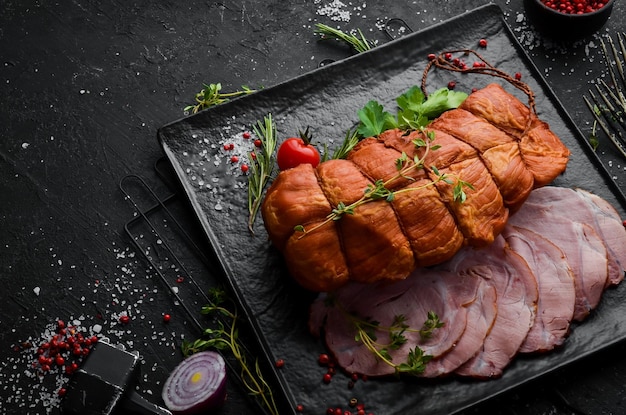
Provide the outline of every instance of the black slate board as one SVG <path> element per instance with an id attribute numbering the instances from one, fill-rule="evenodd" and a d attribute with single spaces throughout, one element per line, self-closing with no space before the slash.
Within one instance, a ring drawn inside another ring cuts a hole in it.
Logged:
<path id="1" fill-rule="evenodd" d="M 247 229 L 247 179 L 231 161 L 221 144 L 234 140 L 270 112 L 277 122 L 279 137 L 286 137 L 304 126 L 310 125 L 319 141 L 327 138 L 330 146 L 341 141 L 346 131 L 356 125 L 358 109 L 373 98 L 391 110 L 395 107 L 394 99 L 413 85 L 420 85 L 428 54 L 455 49 L 476 48 L 479 38 L 489 39 L 488 47 L 479 51 L 493 65 L 511 74 L 519 72 L 535 92 L 538 113 L 573 151 L 566 173 L 555 181 L 555 185 L 581 188 L 592 191 L 608 200 L 625 216 L 626 201 L 574 123 L 562 108 L 507 26 L 499 6 L 486 5 L 444 22 L 286 82 L 164 126 L 158 131 L 158 138 L 167 157 L 171 162 L 221 263 L 225 275 L 254 323 L 269 359 L 284 359 L 287 365 L 277 372 L 290 402 L 304 405 L 306 413 L 323 414 L 328 407 L 345 406 L 354 396 L 375 413 L 415 413 L 424 415 L 454 413 L 584 357 L 625 338 L 626 327 L 619 322 L 626 311 L 622 286 L 607 292 L 600 306 L 587 321 L 576 327 L 562 349 L 545 355 L 517 358 L 500 379 L 490 381 L 397 379 L 359 381 L 348 389 L 349 376 L 338 374 L 329 385 L 322 383 L 323 368 L 317 364 L 317 355 L 325 350 L 320 341 L 309 334 L 307 327 L 308 307 L 314 296 L 298 287 L 287 275 L 280 256 L 268 242 L 260 218 L 256 222 L 254 236 Z M 458 90 L 466 91 L 496 81 L 523 100 L 527 98 L 505 82 L 483 75 L 463 75 L 434 70 L 429 76 L 428 87 L 433 90 L 455 79 Z"/>

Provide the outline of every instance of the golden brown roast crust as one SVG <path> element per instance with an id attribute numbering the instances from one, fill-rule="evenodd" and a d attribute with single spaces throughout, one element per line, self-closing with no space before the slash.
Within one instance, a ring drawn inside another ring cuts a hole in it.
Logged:
<path id="1" fill-rule="evenodd" d="M 363 139 L 344 160 L 327 160 L 315 168 L 305 165 L 280 172 L 268 190 L 261 211 L 270 240 L 284 255 L 290 274 L 304 287 L 313 291 L 333 291 L 350 280 L 366 283 L 406 278 L 416 267 L 434 265 L 448 260 L 465 244 L 480 246 L 490 244 L 503 229 L 510 214 L 521 206 L 532 189 L 549 183 L 565 170 L 569 152 L 547 125 L 535 117 L 524 104 L 496 83 L 471 94 L 459 109 L 447 111 L 427 127 L 439 149 L 427 151 L 413 143 L 417 139 L 426 139 L 423 133 L 389 130 L 379 136 Z M 361 204 L 351 212 L 329 221 L 333 210 L 340 204 L 348 205 L 362 198 L 368 186 L 373 186 L 378 179 L 386 182 L 385 188 L 396 192 L 392 201 L 379 200 Z M 416 156 L 424 159 L 424 167 L 399 177 L 396 162 L 404 153 L 411 159 Z M 457 178 L 471 184 L 473 188 L 464 188 L 467 197 L 464 203 L 454 200 L 454 183 Z M 440 181 L 433 166 L 453 182 Z M 296 229 L 300 224 L 307 232 Z"/>

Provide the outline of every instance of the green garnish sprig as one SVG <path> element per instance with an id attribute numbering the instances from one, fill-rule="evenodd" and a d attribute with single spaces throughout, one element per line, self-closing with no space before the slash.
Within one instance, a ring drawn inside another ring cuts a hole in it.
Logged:
<path id="1" fill-rule="evenodd" d="M 263 192 L 270 179 L 275 166 L 275 151 L 277 144 L 276 127 L 271 114 L 267 114 L 262 121 L 257 121 L 257 123 L 253 128 L 255 134 L 261 141 L 260 151 L 254 152 L 255 156 L 250 159 L 250 174 L 248 178 L 248 208 L 249 212 L 248 227 L 252 233 L 254 224 L 259 209 L 262 202 Z"/>
<path id="2" fill-rule="evenodd" d="M 406 334 L 411 332 L 419 334 L 421 340 L 426 340 L 431 338 L 435 330 L 444 326 L 435 312 L 430 310 L 427 314 L 427 319 L 420 329 L 411 328 L 404 315 L 395 315 L 389 326 L 383 326 L 377 321 L 367 318 L 362 318 L 345 310 L 336 298 L 329 302 L 338 308 L 353 324 L 356 330 L 355 341 L 361 343 L 379 359 L 386 364 L 394 368 L 396 374 L 404 374 L 416 376 L 423 374 L 427 363 L 434 357 L 426 354 L 418 345 L 408 351 L 405 362 L 395 363 L 391 355 L 392 351 L 399 349 L 408 342 Z M 378 341 L 377 332 L 387 333 L 388 339 L 384 341 Z"/>
<path id="3" fill-rule="evenodd" d="M 454 91 L 447 88 L 442 88 L 430 94 L 427 98 L 418 86 L 413 86 L 406 92 L 399 96 L 396 100 L 398 107 L 397 117 L 387 112 L 381 104 L 374 100 L 369 101 L 358 113 L 360 123 L 355 131 L 349 131 L 342 146 L 337 152 L 338 157 L 332 158 L 343 158 L 358 143 L 361 138 L 377 136 L 388 130 L 397 128 L 407 131 L 421 131 L 424 138 L 418 138 L 412 141 L 416 148 L 425 148 L 422 158 L 416 155 L 411 159 L 404 151 L 396 161 L 396 168 L 399 173 L 386 181 L 378 179 L 374 184 L 368 185 L 361 198 L 350 204 L 339 202 L 324 221 L 309 229 L 305 229 L 303 225 L 295 225 L 294 230 L 301 233 L 300 238 L 326 224 L 340 219 L 346 214 L 354 214 L 355 209 L 362 204 L 374 201 L 381 200 L 392 202 L 397 194 L 419 190 L 443 182 L 449 185 L 453 185 L 453 201 L 466 202 L 467 195 L 465 189 L 474 189 L 471 184 L 453 175 L 441 173 L 435 166 L 430 166 L 430 172 L 435 176 L 433 180 L 421 186 L 401 189 L 393 191 L 388 188 L 391 183 L 401 178 L 413 180 L 410 175 L 412 171 L 425 168 L 424 162 L 430 151 L 437 150 L 440 146 L 432 143 L 435 137 L 433 132 L 425 129 L 431 121 L 449 109 L 457 108 L 467 97 L 466 93 Z"/>
<path id="4" fill-rule="evenodd" d="M 238 319 L 238 313 L 236 305 L 231 301 L 223 290 L 219 288 L 215 288 L 209 291 L 209 303 L 202 307 L 201 314 L 216 316 L 217 328 L 208 328 L 204 330 L 202 337 L 192 342 L 183 341 L 182 350 L 184 357 L 195 353 L 210 349 L 222 351 L 226 350 L 230 352 L 238 363 L 240 370 L 239 377 L 247 391 L 258 400 L 265 409 L 272 415 L 278 415 L 278 409 L 270 386 L 263 376 L 258 359 L 255 359 L 253 366 L 249 362 L 247 352 L 239 340 Z M 226 302 L 232 303 L 231 308 L 227 307 Z"/>
<path id="5" fill-rule="evenodd" d="M 225 102 L 233 98 L 253 93 L 257 91 L 246 86 L 242 86 L 240 90 L 228 93 L 221 93 L 222 86 L 221 83 L 212 83 L 210 84 L 203 84 L 202 90 L 195 94 L 195 100 L 196 104 L 187 106 L 184 109 L 185 112 L 189 112 L 193 114 L 205 109 Z"/>
<path id="6" fill-rule="evenodd" d="M 465 202 L 467 195 L 465 189 L 474 189 L 471 184 L 455 176 L 442 173 L 434 166 L 430 166 L 430 170 L 436 177 L 429 182 L 417 187 L 408 187 L 393 191 L 389 189 L 389 185 L 396 180 L 403 178 L 413 179 L 409 175 L 412 171 L 424 168 L 424 162 L 431 149 L 438 149 L 437 145 L 431 146 L 431 142 L 434 138 L 432 132 L 423 132 L 428 139 L 417 139 L 412 142 L 416 147 L 425 149 L 421 158 L 417 154 L 413 159 L 409 158 L 407 154 L 403 152 L 400 158 L 396 159 L 396 168 L 398 173 L 386 181 L 380 179 L 373 183 L 367 186 L 362 197 L 350 204 L 339 202 L 326 217 L 324 221 L 319 223 L 310 229 L 306 229 L 303 225 L 294 226 L 294 230 L 303 234 L 298 237 L 301 238 L 327 224 L 340 219 L 346 214 L 353 215 L 356 208 L 366 203 L 382 200 L 388 202 L 392 202 L 399 193 L 411 192 L 435 185 L 441 182 L 454 186 L 453 193 L 453 197 L 454 201 Z"/>
<path id="7" fill-rule="evenodd" d="M 322 40 L 331 39 L 338 40 L 348 45 L 358 53 L 364 52 L 371 49 L 374 45 L 373 43 L 367 40 L 360 29 L 357 29 L 358 36 L 344 32 L 340 30 L 321 23 L 317 23 L 314 33 L 320 35 Z"/>

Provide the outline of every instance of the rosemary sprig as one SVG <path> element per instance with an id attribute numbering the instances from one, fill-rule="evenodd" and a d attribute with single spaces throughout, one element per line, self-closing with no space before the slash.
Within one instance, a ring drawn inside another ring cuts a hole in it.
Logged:
<path id="1" fill-rule="evenodd" d="M 187 106 L 184 109 L 185 112 L 190 112 L 194 114 L 202 110 L 225 102 L 232 98 L 253 93 L 257 91 L 246 86 L 242 86 L 240 90 L 228 93 L 224 93 L 220 92 L 222 88 L 221 83 L 212 83 L 210 84 L 204 84 L 202 90 L 195 94 L 195 100 L 196 104 Z"/>
<path id="2" fill-rule="evenodd" d="M 332 39 L 341 41 L 347 44 L 358 53 L 364 52 L 371 49 L 374 45 L 369 41 L 365 37 L 360 29 L 357 29 L 358 36 L 346 33 L 340 30 L 321 23 L 317 23 L 314 33 L 320 35 L 322 40 L 327 39 Z"/>
<path id="3" fill-rule="evenodd" d="M 346 158 L 347 154 L 357 145 L 361 138 L 357 130 L 348 130 L 341 145 L 337 148 L 335 150 L 330 157 L 332 159 L 342 159 Z M 324 160 L 328 160 L 328 155 L 325 150 L 324 156 Z"/>
<path id="4" fill-rule="evenodd" d="M 246 352 L 239 341 L 239 335 L 237 326 L 238 314 L 236 306 L 232 305 L 233 312 L 224 305 L 227 300 L 226 292 L 218 288 L 209 291 L 209 303 L 202 307 L 201 313 L 207 315 L 218 315 L 217 329 L 206 328 L 202 337 L 192 342 L 183 341 L 182 348 L 183 354 L 187 356 L 208 349 L 229 350 L 240 366 L 240 377 L 245 387 L 251 395 L 258 399 L 271 415 L 278 415 L 278 409 L 271 388 L 263 376 L 258 359 L 255 359 L 253 367 L 249 364 Z M 226 324 L 221 320 L 227 320 Z"/>
<path id="5" fill-rule="evenodd" d="M 248 205 L 249 213 L 248 228 L 252 233 L 255 220 L 262 201 L 263 191 L 269 180 L 276 164 L 274 154 L 277 145 L 276 128 L 270 113 L 261 121 L 257 121 L 257 123 L 253 128 L 254 132 L 261 141 L 261 150 L 255 153 L 255 157 L 251 157 L 250 170 L 250 174 L 248 180 Z"/>
<path id="6" fill-rule="evenodd" d="M 411 171 L 424 168 L 424 162 L 429 151 L 439 148 L 438 144 L 431 146 L 431 142 L 434 138 L 433 132 L 425 132 L 422 127 L 422 131 L 428 139 L 424 139 L 418 138 L 412 142 L 418 148 L 426 148 L 421 158 L 417 155 L 411 160 L 404 152 L 396 162 L 397 174 L 386 181 L 379 179 L 373 184 L 367 186 L 362 197 L 349 205 L 341 202 L 328 214 L 325 220 L 311 228 L 307 229 L 302 225 L 295 226 L 294 230 L 303 234 L 298 237 L 301 238 L 327 224 L 340 219 L 346 214 L 353 214 L 356 208 L 366 203 L 381 200 L 392 202 L 397 194 L 414 191 L 429 187 L 441 182 L 454 186 L 453 191 L 453 200 L 461 203 L 465 202 L 467 196 L 464 189 L 474 189 L 471 184 L 456 177 L 440 172 L 435 166 L 431 166 L 430 171 L 436 176 L 433 180 L 421 186 L 415 187 L 408 187 L 394 191 L 387 189 L 390 183 L 401 178 L 410 178 L 409 174 Z"/>

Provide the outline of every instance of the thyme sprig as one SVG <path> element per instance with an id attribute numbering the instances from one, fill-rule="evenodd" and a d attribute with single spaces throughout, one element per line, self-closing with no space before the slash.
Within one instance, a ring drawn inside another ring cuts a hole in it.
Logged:
<path id="1" fill-rule="evenodd" d="M 405 362 L 395 363 L 391 355 L 391 351 L 398 350 L 408 341 L 406 333 L 418 333 L 422 340 L 426 340 L 432 337 L 434 331 L 444 325 L 434 311 L 428 311 L 426 320 L 420 329 L 411 328 L 408 324 L 406 316 L 400 314 L 395 316 L 389 326 L 381 326 L 380 322 L 367 318 L 362 318 L 347 311 L 334 299 L 333 304 L 339 308 L 354 325 L 356 332 L 354 340 L 361 343 L 379 359 L 386 364 L 394 368 L 396 374 L 402 373 L 415 376 L 423 374 L 427 363 L 434 357 L 427 354 L 417 345 L 409 350 Z M 377 332 L 387 332 L 388 340 L 382 341 L 378 340 Z"/>
<path id="2" fill-rule="evenodd" d="M 357 29 L 358 36 L 354 34 L 349 34 L 340 30 L 321 23 L 315 25 L 316 28 L 314 33 L 320 35 L 322 40 L 329 39 L 338 40 L 347 44 L 358 53 L 364 52 L 371 49 L 374 46 L 373 43 L 367 40 L 360 29 Z"/>
<path id="3" fill-rule="evenodd" d="M 248 227 L 251 233 L 253 228 L 256 217 L 262 201 L 263 193 L 265 187 L 270 179 L 275 166 L 275 149 L 277 144 L 276 127 L 271 114 L 267 114 L 262 121 L 257 121 L 257 123 L 253 128 L 254 132 L 261 141 L 261 147 L 260 151 L 254 152 L 255 156 L 250 159 L 250 174 L 248 178 L 248 208 L 249 212 Z"/>
<path id="4" fill-rule="evenodd" d="M 213 349 L 223 351 L 228 349 L 238 363 L 240 370 L 240 378 L 244 386 L 250 394 L 259 400 L 262 405 L 272 415 L 278 415 L 278 409 L 271 388 L 263 376 L 258 359 L 254 359 L 254 365 L 249 364 L 247 353 L 239 340 L 238 319 L 238 313 L 236 305 L 232 304 L 232 311 L 225 305 L 229 298 L 221 288 L 215 288 L 209 291 L 209 303 L 202 307 L 201 313 L 207 315 L 213 315 L 217 317 L 217 328 L 208 328 L 204 330 L 202 337 L 192 342 L 183 341 L 182 352 L 186 356 L 208 349 Z"/>
<path id="5" fill-rule="evenodd" d="M 303 233 L 298 237 L 301 238 L 327 224 L 340 219 L 346 214 L 352 215 L 357 207 L 370 202 L 381 200 L 392 202 L 399 193 L 411 192 L 435 185 L 441 182 L 454 186 L 453 191 L 453 201 L 465 202 L 467 196 L 464 189 L 474 189 L 471 184 L 453 175 L 442 173 L 434 166 L 430 166 L 430 171 L 436 176 L 429 182 L 417 187 L 407 187 L 394 191 L 389 189 L 389 185 L 394 181 L 403 178 L 411 179 L 410 174 L 413 170 L 423 169 L 425 160 L 431 150 L 436 150 L 440 146 L 430 144 L 434 138 L 433 132 L 426 132 L 422 127 L 422 133 L 427 139 L 419 138 L 412 141 L 417 148 L 425 148 L 422 157 L 415 155 L 411 160 L 405 152 L 396 161 L 397 174 L 385 181 L 380 179 L 367 186 L 362 197 L 351 204 L 340 202 L 330 212 L 323 221 L 308 230 L 302 225 L 296 225 L 293 230 Z"/>
<path id="6" fill-rule="evenodd" d="M 184 109 L 185 112 L 190 112 L 194 114 L 202 110 L 222 103 L 236 97 L 253 93 L 257 91 L 246 86 L 242 86 L 240 90 L 228 93 L 221 92 L 222 87 L 221 83 L 213 83 L 209 84 L 203 84 L 203 88 L 199 92 L 195 94 L 195 100 L 196 104 L 187 106 Z"/>

